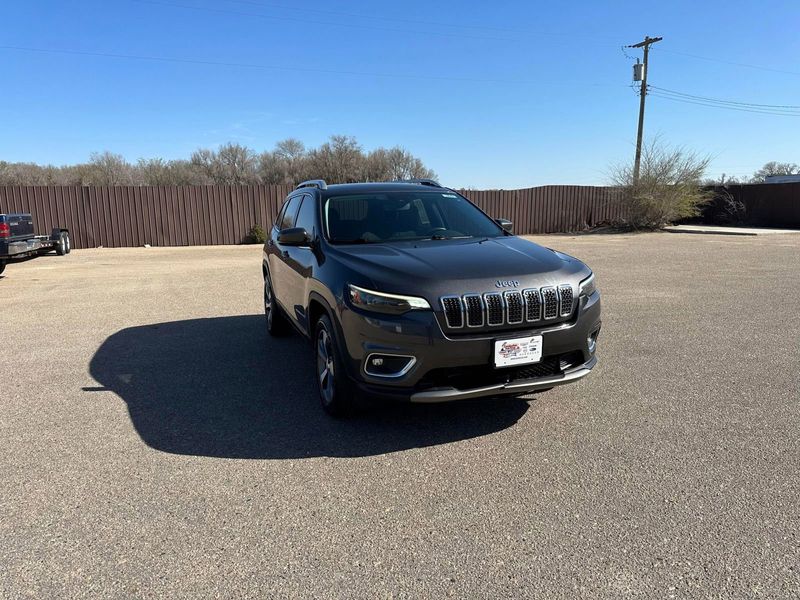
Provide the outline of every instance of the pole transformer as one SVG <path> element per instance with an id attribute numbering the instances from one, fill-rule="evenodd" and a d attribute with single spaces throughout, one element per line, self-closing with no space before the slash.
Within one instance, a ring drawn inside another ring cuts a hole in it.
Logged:
<path id="1" fill-rule="evenodd" d="M 661 41 L 663 37 L 656 37 L 652 38 L 647 35 L 644 40 L 636 44 L 627 46 L 629 48 L 643 48 L 643 64 L 641 81 L 640 102 L 638 122 L 638 128 L 636 150 L 634 166 L 633 179 L 634 185 L 638 184 L 639 179 L 643 134 L 645 103 L 647 92 L 648 62 L 650 45 Z"/>

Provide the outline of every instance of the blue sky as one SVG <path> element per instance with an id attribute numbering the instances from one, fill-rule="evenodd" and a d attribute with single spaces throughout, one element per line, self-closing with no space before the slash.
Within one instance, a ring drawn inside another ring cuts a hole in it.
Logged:
<path id="1" fill-rule="evenodd" d="M 261 151 L 290 136 L 314 146 L 333 134 L 352 134 L 366 147 L 402 145 L 421 158 L 450 186 L 511 188 L 548 184 L 605 184 L 609 165 L 632 158 L 639 101 L 630 87 L 632 63 L 620 46 L 640 41 L 644 35 L 665 37 L 651 52 L 650 84 L 685 93 L 759 104 L 800 105 L 800 5 L 796 2 L 677 1 L 669 2 L 482 2 L 463 0 L 389 2 L 300 0 L 30 0 L 1 3 L 0 160 L 63 164 L 86 160 L 93 150 L 112 150 L 132 160 L 142 157 L 186 158 L 192 150 L 234 140 Z M 715 157 L 709 174 L 748 175 L 769 160 L 800 162 L 800 117 L 725 110 L 649 97 L 645 132 Z M 84 53 L 39 52 L 30 48 Z M 183 61 L 126 58 L 121 55 Z"/>

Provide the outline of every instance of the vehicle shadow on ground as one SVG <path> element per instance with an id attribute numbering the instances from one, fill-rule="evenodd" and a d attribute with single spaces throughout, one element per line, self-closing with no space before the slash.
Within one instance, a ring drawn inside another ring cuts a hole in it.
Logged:
<path id="1" fill-rule="evenodd" d="M 262 315 L 252 315 L 178 321 L 123 329 L 106 339 L 89 364 L 92 377 L 126 401 L 132 422 L 142 439 L 152 448 L 176 454 L 234 458 L 298 458 L 320 456 L 356 457 L 374 455 L 472 438 L 496 432 L 515 424 L 528 410 L 528 402 L 518 399 L 499 399 L 438 405 L 398 405 L 377 407 L 346 420 L 331 419 L 319 408 L 311 346 L 296 333 L 278 340 L 267 336 Z"/>

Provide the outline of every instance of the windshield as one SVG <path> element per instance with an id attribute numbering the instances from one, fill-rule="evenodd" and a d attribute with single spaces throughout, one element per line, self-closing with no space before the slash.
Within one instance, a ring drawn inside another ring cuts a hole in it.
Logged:
<path id="1" fill-rule="evenodd" d="M 498 237 L 505 234 L 499 226 L 463 197 L 453 192 L 416 192 L 398 191 L 357 194 L 331 197 L 326 200 L 324 210 L 328 239 L 334 243 L 377 243 L 389 241 L 486 237 Z"/>

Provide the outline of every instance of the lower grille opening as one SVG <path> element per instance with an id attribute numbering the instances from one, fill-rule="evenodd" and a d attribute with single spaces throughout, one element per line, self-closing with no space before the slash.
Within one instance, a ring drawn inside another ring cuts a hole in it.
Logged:
<path id="1" fill-rule="evenodd" d="M 476 366 L 434 369 L 425 374 L 417 384 L 417 388 L 421 390 L 443 387 L 451 387 L 461 390 L 471 389 L 484 386 L 516 382 L 560 375 L 565 371 L 583 363 L 583 354 L 579 351 L 558 355 L 545 357 L 538 363 L 513 367 L 497 369 L 488 364 Z"/>

